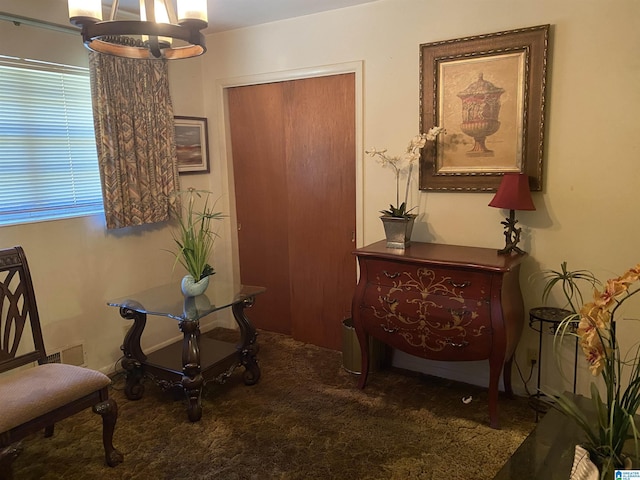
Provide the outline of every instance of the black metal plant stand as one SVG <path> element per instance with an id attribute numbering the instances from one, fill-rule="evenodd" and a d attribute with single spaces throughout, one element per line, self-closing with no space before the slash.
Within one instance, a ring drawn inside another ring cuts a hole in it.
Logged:
<path id="1" fill-rule="evenodd" d="M 538 332 L 538 366 L 536 392 L 530 399 L 530 404 L 536 413 L 536 423 L 540 415 L 538 414 L 547 412 L 550 402 L 541 400 L 542 395 L 540 388 L 541 381 L 543 333 L 555 335 L 562 321 L 574 313 L 568 310 L 552 307 L 537 307 L 529 310 L 529 327 Z M 573 393 L 576 394 L 577 380 L 577 366 L 578 344 L 578 339 L 576 336 L 574 348 L 573 383 Z M 573 333 L 577 327 L 577 319 L 574 325 L 572 321 L 571 330 Z"/>

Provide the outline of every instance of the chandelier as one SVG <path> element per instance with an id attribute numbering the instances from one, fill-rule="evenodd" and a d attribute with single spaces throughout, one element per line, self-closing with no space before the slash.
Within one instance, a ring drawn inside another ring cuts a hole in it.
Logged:
<path id="1" fill-rule="evenodd" d="M 101 0 L 68 0 L 70 22 L 74 25 L 82 28 L 81 34 L 86 47 L 93 51 L 129 58 L 142 59 L 164 58 L 169 59 L 179 59 L 199 56 L 206 51 L 204 35 L 200 31 L 208 26 L 206 0 L 177 0 L 177 15 L 170 0 L 140 0 L 140 20 L 116 20 L 120 0 L 113 0 L 108 21 L 103 21 Z"/>

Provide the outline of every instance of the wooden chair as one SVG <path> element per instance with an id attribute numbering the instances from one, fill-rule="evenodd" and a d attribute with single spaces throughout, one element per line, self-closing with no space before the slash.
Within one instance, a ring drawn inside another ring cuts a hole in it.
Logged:
<path id="1" fill-rule="evenodd" d="M 43 428 L 45 437 L 52 437 L 55 423 L 89 407 L 102 416 L 103 430 L 103 441 L 106 463 L 111 467 L 122 462 L 124 456 L 112 446 L 112 439 L 117 417 L 117 403 L 107 395 L 111 380 L 101 372 L 81 367 L 56 363 L 46 364 L 47 360 L 31 276 L 23 249 L 19 247 L 0 250 L 0 479 L 12 479 L 12 464 L 20 450 L 16 443 L 29 435 Z"/>

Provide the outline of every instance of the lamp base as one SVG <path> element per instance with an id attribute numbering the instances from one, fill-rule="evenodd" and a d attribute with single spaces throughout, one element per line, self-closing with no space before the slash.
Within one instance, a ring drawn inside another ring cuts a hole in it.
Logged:
<path id="1" fill-rule="evenodd" d="M 507 255 L 514 251 L 519 254 L 525 254 L 526 252 L 521 249 L 514 244 L 507 244 L 503 249 L 497 250 L 497 253 L 503 255 Z"/>
<path id="2" fill-rule="evenodd" d="M 514 251 L 519 254 L 525 254 L 526 252 L 516 246 L 520 241 L 521 228 L 515 228 L 517 221 L 515 218 L 515 211 L 510 209 L 510 216 L 500 223 L 504 225 L 505 247 L 497 251 L 500 254 L 506 255 L 510 254 Z"/>

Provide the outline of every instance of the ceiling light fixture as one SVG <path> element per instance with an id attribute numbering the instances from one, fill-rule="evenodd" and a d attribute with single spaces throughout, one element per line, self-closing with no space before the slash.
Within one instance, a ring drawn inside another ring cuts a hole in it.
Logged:
<path id="1" fill-rule="evenodd" d="M 83 42 L 87 48 L 94 51 L 123 57 L 139 59 L 150 59 L 157 58 L 176 59 L 189 58 L 201 55 L 206 51 L 204 35 L 200 31 L 208 26 L 206 0 L 177 0 L 177 15 L 170 0 L 140 0 L 140 20 L 116 20 L 120 0 L 113 0 L 109 20 L 103 22 L 101 0 L 68 0 L 70 23 L 82 28 Z"/>

